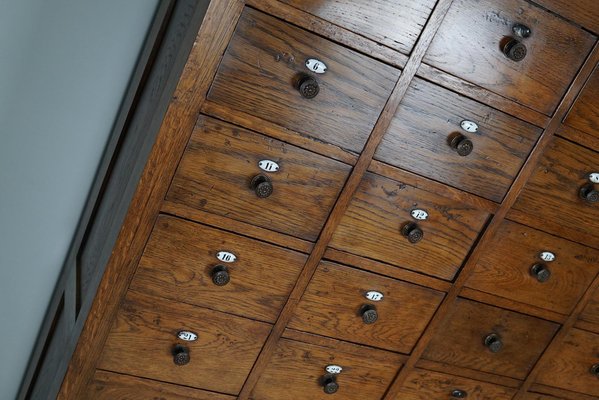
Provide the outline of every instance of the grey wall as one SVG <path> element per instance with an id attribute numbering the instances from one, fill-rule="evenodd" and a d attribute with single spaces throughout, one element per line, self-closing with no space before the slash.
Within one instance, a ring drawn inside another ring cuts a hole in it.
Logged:
<path id="1" fill-rule="evenodd" d="M 47 306 L 66 254 L 119 106 L 156 7 L 159 0 L 0 0 L 0 399 L 13 399 L 17 391 Z"/>

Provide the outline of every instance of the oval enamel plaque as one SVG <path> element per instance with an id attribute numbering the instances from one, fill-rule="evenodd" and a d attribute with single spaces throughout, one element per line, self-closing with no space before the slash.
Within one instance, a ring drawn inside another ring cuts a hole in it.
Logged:
<path id="1" fill-rule="evenodd" d="M 198 339 L 198 335 L 195 333 L 190 331 L 182 330 L 177 333 L 177 337 L 182 340 L 190 342 L 195 341 Z"/>
<path id="2" fill-rule="evenodd" d="M 556 257 L 554 253 L 548 251 L 544 251 L 540 253 L 539 257 L 544 261 L 549 262 L 554 261 Z"/>
<path id="3" fill-rule="evenodd" d="M 307 68 L 311 71 L 318 74 L 322 74 L 326 72 L 327 68 L 326 64 L 318 59 L 314 59 L 310 58 L 312 59 L 307 59 L 305 63 L 306 68 Z"/>
<path id="4" fill-rule="evenodd" d="M 226 263 L 230 263 L 235 262 L 237 258 L 236 255 L 230 252 L 226 251 L 219 251 L 216 255 L 216 256 L 218 260 Z"/>
<path id="5" fill-rule="evenodd" d="M 475 122 L 467 120 L 463 120 L 460 124 L 460 125 L 463 130 L 467 132 L 474 133 L 478 131 L 478 126 Z"/>
<path id="6" fill-rule="evenodd" d="M 599 173 L 590 173 L 588 177 L 589 181 L 593 183 L 599 183 Z"/>
<path id="7" fill-rule="evenodd" d="M 269 160 L 260 160 L 258 164 L 259 168 L 266 172 L 276 172 L 279 170 L 279 166 L 276 162 Z"/>
<path id="8" fill-rule="evenodd" d="M 337 365 L 329 365 L 325 367 L 326 372 L 330 373 L 331 374 L 337 374 L 341 373 L 343 369 L 341 366 Z"/>
<path id="9" fill-rule="evenodd" d="M 375 301 L 380 301 L 382 300 L 384 296 L 383 293 L 376 291 L 368 291 L 365 295 L 365 296 L 368 300 Z"/>
<path id="10" fill-rule="evenodd" d="M 415 209 L 411 211 L 411 216 L 416 219 L 419 220 L 426 220 L 428 217 L 428 213 L 424 210 L 419 209 Z"/>

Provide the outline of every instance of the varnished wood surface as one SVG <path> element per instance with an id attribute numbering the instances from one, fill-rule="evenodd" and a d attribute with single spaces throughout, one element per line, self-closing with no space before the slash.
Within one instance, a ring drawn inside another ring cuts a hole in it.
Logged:
<path id="1" fill-rule="evenodd" d="M 85 399 L 90 400 L 147 400 L 151 399 L 156 400 L 234 400 L 233 396 L 219 394 L 191 388 L 124 375 L 113 373 L 107 371 L 97 370 L 87 391 Z"/>
<path id="2" fill-rule="evenodd" d="M 423 355 L 424 359 L 432 360 L 519 379 L 524 379 L 542 353 L 550 342 L 558 328 L 557 324 L 505 310 L 462 299 L 458 299 L 455 306 L 447 316 L 444 325 L 437 331 Z M 497 353 L 493 353 L 485 347 L 484 342 L 485 337 L 492 333 L 499 335 L 503 343 L 503 348 Z"/>
<path id="3" fill-rule="evenodd" d="M 207 98 L 214 103 L 227 105 L 290 129 L 301 134 L 357 152 L 362 150 L 399 74 L 398 70 L 257 11 L 246 8 L 237 27 L 235 35 L 228 48 Z M 317 96 L 312 99 L 303 98 L 295 87 L 299 75 L 308 73 L 317 80 L 320 88 Z M 303 65 L 308 58 L 316 58 L 328 65 L 325 74 L 313 74 Z"/>
<path id="4" fill-rule="evenodd" d="M 342 219 L 330 243 L 331 247 L 444 279 L 451 280 L 455 275 L 487 219 L 488 213 L 463 203 L 439 196 L 424 180 L 416 187 L 378 175 L 366 173 L 346 213 Z M 424 231 L 424 237 L 420 242 L 412 244 L 401 233 L 402 226 L 411 222 L 417 222 L 419 227 Z M 422 209 L 428 213 L 428 220 L 417 221 L 410 215 L 413 209 Z"/>
<path id="5" fill-rule="evenodd" d="M 597 384 L 598 378 L 590 373 L 590 368 L 595 364 L 599 363 L 599 335 L 592 333 L 583 331 L 573 328 L 562 342 L 558 357 L 544 360 L 536 381 L 538 383 L 594 396 L 599 396 L 599 387 Z"/>
<path id="6" fill-rule="evenodd" d="M 454 397 L 450 396 L 454 390 L 461 390 L 467 393 L 467 399 L 482 400 L 510 400 L 514 394 L 515 390 L 508 388 L 441 373 L 415 369 L 409 374 L 407 379 L 403 388 L 396 398 L 398 400 L 446 400 Z"/>
<path id="7" fill-rule="evenodd" d="M 585 322 L 584 328 L 595 332 L 599 334 L 599 290 L 596 290 L 593 296 L 588 303 L 584 309 L 580 316 L 580 322 Z"/>
<path id="8" fill-rule="evenodd" d="M 249 398 L 253 400 L 325 400 L 335 397 L 350 400 L 379 399 L 384 393 L 388 385 L 401 365 L 401 358 L 395 354 L 373 349 L 367 350 L 367 354 L 356 355 L 351 352 L 340 350 L 334 347 L 326 347 L 297 342 L 286 339 L 281 339 L 268 365 Z M 326 365 L 340 365 L 343 369 L 337 380 L 340 389 L 333 395 L 325 394 L 319 380 L 325 373 Z"/>
<path id="9" fill-rule="evenodd" d="M 537 166 L 533 175 L 523 190 L 507 217 L 542 230 L 570 239 L 599 249 L 599 204 L 591 204 L 580 198 L 579 193 L 581 187 L 588 183 L 587 175 L 592 172 L 599 172 L 599 154 L 560 138 L 555 138 Z"/>
<path id="10" fill-rule="evenodd" d="M 130 291 L 120 309 L 109 336 L 98 364 L 98 368 L 162 381 L 235 395 L 238 393 L 271 328 L 269 324 L 258 322 L 189 305 L 157 298 Z M 172 350 L 177 343 L 189 347 L 190 361 L 187 365 L 179 366 L 174 364 Z M 184 342 L 176 337 L 179 330 L 193 331 L 199 338 L 193 342 Z"/>
<path id="11" fill-rule="evenodd" d="M 500 3 L 492 0 L 455 0 L 439 31 L 428 50 L 424 62 L 546 114 L 551 115 L 592 47 L 595 37 L 572 24 L 523 0 L 507 0 Z M 507 58 L 501 50 L 501 44 L 508 37 L 513 37 L 512 26 L 516 23 L 524 24 L 531 29 L 532 35 L 523 41 L 528 51 L 525 59 L 519 62 L 515 62 Z"/>
<path id="12" fill-rule="evenodd" d="M 566 315 L 570 314 L 592 281 L 599 271 L 599 251 L 569 241 L 510 221 L 505 220 L 494 237 L 488 244 L 473 273 L 467 281 L 465 286 Z M 535 263 L 543 263 L 551 273 L 549 280 L 542 283 L 532 276 L 530 269 Z M 551 262 L 544 262 L 540 257 L 540 253 L 546 251 L 553 252 L 557 258 Z"/>
<path id="13" fill-rule="evenodd" d="M 536 3 L 575 22 L 592 31 L 596 34 L 599 34 L 599 3 L 594 0 L 535 0 Z"/>
<path id="14" fill-rule="evenodd" d="M 562 125 L 558 130 L 557 135 L 564 138 L 576 143 L 580 144 L 594 151 L 599 152 L 599 135 L 596 135 L 579 130 L 566 125 Z"/>
<path id="15" fill-rule="evenodd" d="M 160 216 L 156 224 L 131 285 L 132 289 L 145 293 L 236 315 L 268 322 L 273 322 L 277 317 L 295 283 L 297 277 L 307 258 L 306 255 L 247 238 L 167 216 Z M 212 283 L 212 269 L 218 265 L 225 265 L 229 271 L 230 281 L 224 286 L 218 286 Z M 234 263 L 224 263 L 215 258 L 218 251 L 230 251 L 238 257 Z"/>
<path id="16" fill-rule="evenodd" d="M 528 393 L 521 399 L 526 400 L 564 400 L 556 397 L 540 394 L 534 393 Z"/>
<path id="17" fill-rule="evenodd" d="M 549 400 L 554 400 L 554 397 L 560 400 L 597 400 L 598 396 L 592 396 L 576 392 L 560 389 L 553 387 L 537 384 L 533 385 L 531 390 L 537 393 L 541 393 L 546 394 Z M 543 397 L 542 400 L 546 400 Z"/>
<path id="18" fill-rule="evenodd" d="M 478 195 L 497 202 L 501 201 L 539 136 L 542 130 L 531 125 L 420 79 L 415 79 L 399 107 L 389 129 L 375 155 L 376 159 Z M 450 139 L 460 133 L 473 142 L 473 151 L 468 156 L 460 156 L 449 144 Z M 460 123 L 465 120 L 475 122 L 478 126 L 477 133 L 469 133 L 460 128 Z"/>
<path id="19" fill-rule="evenodd" d="M 429 289 L 328 262 L 322 262 L 303 295 L 287 327 L 291 328 L 393 351 L 409 353 L 431 318 L 444 294 Z M 360 310 L 365 305 L 375 306 L 378 314 L 378 320 L 372 324 L 366 324 L 362 321 Z M 365 298 L 367 291 L 377 291 L 385 295 L 381 301 L 371 301 Z"/>
<path id="20" fill-rule="evenodd" d="M 313 14 L 342 27 L 359 34 L 409 55 L 429 16 L 437 0 L 343 0 L 337 1 L 307 0 L 282 0 L 283 2 Z"/>
<path id="21" fill-rule="evenodd" d="M 491 373 L 460 367 L 447 363 L 421 359 L 416 363 L 415 368 L 434 372 L 438 372 L 442 374 L 451 374 L 451 375 L 468 379 L 492 384 L 508 388 L 516 389 L 520 387 L 521 381 L 516 379 Z"/>
<path id="22" fill-rule="evenodd" d="M 586 84 L 583 90 L 565 119 L 564 124 L 568 126 L 584 132 L 592 136 L 594 139 L 599 140 L 599 66 L 598 66 Z M 583 146 L 588 143 L 582 142 Z M 599 14 L 599 6 L 598 11 Z"/>
<path id="23" fill-rule="evenodd" d="M 201 116 L 180 163 L 166 198 L 170 202 L 181 203 L 194 208 L 309 240 L 316 239 L 350 171 L 349 165 L 320 156 L 271 138 L 207 117 Z M 266 176 L 272 181 L 273 191 L 268 198 L 258 198 L 250 184 L 253 178 L 261 174 Z M 264 172 L 257 166 L 262 159 L 277 162 L 280 169 L 276 172 Z"/>

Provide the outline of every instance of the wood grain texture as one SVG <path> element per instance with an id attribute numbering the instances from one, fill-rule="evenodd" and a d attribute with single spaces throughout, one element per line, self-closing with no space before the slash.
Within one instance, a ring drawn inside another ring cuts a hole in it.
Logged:
<path id="1" fill-rule="evenodd" d="M 566 125 L 562 125 L 558 130 L 557 135 L 564 138 L 582 145 L 594 151 L 599 152 L 599 135 L 597 135 L 579 130 Z"/>
<path id="2" fill-rule="evenodd" d="M 521 381 L 516 379 L 498 375 L 491 373 L 460 367 L 446 363 L 427 360 L 420 358 L 414 368 L 437 372 L 443 374 L 447 374 L 477 381 L 488 383 L 509 388 L 516 389 L 520 387 Z"/>
<path id="3" fill-rule="evenodd" d="M 535 0 L 536 3 L 571 20 L 576 23 L 598 34 L 599 32 L 599 3 L 594 0 Z"/>
<path id="4" fill-rule="evenodd" d="M 311 0 L 282 0 L 283 2 L 310 13 L 339 26 L 395 49 L 409 55 L 413 48 L 435 4 L 436 0 L 357 0 L 343 0 L 333 1 Z"/>
<path id="5" fill-rule="evenodd" d="M 560 400 L 597 400 L 598 397 L 570 391 L 548 386 L 538 384 L 534 384 L 531 389 L 536 393 L 541 393 L 546 394 L 549 398 L 549 400 L 553 400 L 554 396 Z"/>
<path id="6" fill-rule="evenodd" d="M 155 381 L 124 375 L 112 373 L 107 371 L 97 370 L 87 391 L 85 398 L 89 400 L 146 400 L 150 399 L 159 400 L 234 400 L 233 396 L 224 395 Z"/>
<path id="7" fill-rule="evenodd" d="M 424 359 L 436 361 L 519 379 L 524 379 L 553 337 L 559 326 L 553 323 L 505 310 L 462 299 L 458 299 L 442 327 L 437 331 L 423 355 Z M 484 342 L 485 337 L 492 333 L 499 335 L 503 343 L 503 348 L 497 353 L 493 353 L 485 347 Z"/>
<path id="8" fill-rule="evenodd" d="M 330 243 L 331 247 L 444 279 L 452 280 L 490 214 L 465 204 L 440 196 L 423 180 L 419 186 L 414 186 L 367 172 Z M 412 244 L 401 233 L 402 226 L 415 221 L 410 212 L 415 209 L 422 209 L 428 213 L 428 220 L 417 222 L 424 233 L 424 238 L 418 243 Z"/>
<path id="9" fill-rule="evenodd" d="M 303 295 L 287 327 L 397 352 L 409 353 L 424 330 L 443 297 L 442 293 L 433 290 L 328 262 L 322 262 Z M 365 324 L 362 320 L 360 310 L 365 305 L 375 306 L 379 319 L 373 324 Z M 377 302 L 366 300 L 365 293 L 373 290 L 383 293 L 383 299 Z"/>
<path id="10" fill-rule="evenodd" d="M 599 290 L 596 290 L 593 296 L 587 304 L 580 316 L 580 322 L 586 322 L 585 328 L 594 332 L 599 333 Z"/>
<path id="11" fill-rule="evenodd" d="M 58 396 L 59 399 L 83 399 L 85 389 L 95 370 L 95 366 L 121 301 L 126 291 L 144 247 L 177 164 L 184 149 L 222 54 L 233 32 L 236 21 L 242 9 L 242 1 L 236 0 L 211 2 L 180 80 L 143 173 L 109 261 Z"/>
<path id="12" fill-rule="evenodd" d="M 160 299 L 130 291 L 118 313 L 98 364 L 98 368 L 116 372 L 230 394 L 234 395 L 238 393 L 272 326 L 267 324 L 180 303 Z M 172 351 L 176 344 L 182 344 L 189 348 L 190 363 L 180 367 L 174 363 Z M 189 330 L 199 335 L 196 342 L 183 342 L 175 336 L 179 330 Z"/>
<path id="13" fill-rule="evenodd" d="M 592 47 L 595 37 L 558 17 L 522 0 L 508 0 L 498 3 L 491 0 L 455 0 L 438 33 L 428 49 L 424 62 L 508 98 L 548 115 L 552 114 Z M 520 62 L 509 60 L 502 52 L 501 45 L 507 38 L 513 36 L 511 29 L 514 23 L 524 24 L 531 29 L 532 35 L 523 41 L 529 51 L 526 58 Z"/>
<path id="14" fill-rule="evenodd" d="M 297 277 L 307 258 L 306 255 L 226 232 L 166 216 L 160 216 L 151 235 L 131 285 L 131 289 L 156 296 L 262 321 L 273 322 L 277 317 L 295 283 Z M 230 281 L 224 286 L 218 286 L 212 283 L 212 269 L 217 265 L 225 265 L 229 271 Z M 221 263 L 215 255 L 222 250 L 231 252 L 238 257 L 234 263 Z"/>
<path id="15" fill-rule="evenodd" d="M 356 355 L 350 352 L 332 347 L 326 347 L 292 341 L 288 339 L 280 339 L 270 362 L 257 384 L 249 398 L 253 400 L 321 400 L 330 399 L 331 395 L 325 394 L 319 380 L 325 373 L 325 367 L 332 364 L 341 366 L 343 370 L 337 379 L 339 390 L 333 396 L 349 400 L 379 399 L 384 393 L 388 385 L 401 365 L 401 359 L 398 355 L 378 350 L 371 349 L 365 354 Z"/>
<path id="16" fill-rule="evenodd" d="M 595 396 L 599 396 L 598 378 L 590 373 L 590 368 L 595 364 L 599 363 L 599 335 L 592 333 L 583 331 L 576 329 L 572 329 L 562 341 L 558 357 L 549 358 L 544 360 L 537 376 L 536 382 L 541 384 L 590 395 Z"/>
<path id="17" fill-rule="evenodd" d="M 565 119 L 563 124 L 587 133 L 599 141 L 599 65 L 593 73 Z M 587 143 L 581 143 L 584 145 Z"/>
<path id="18" fill-rule="evenodd" d="M 552 142 L 542 159 L 536 166 L 535 172 L 524 188 L 509 214 L 509 218 L 544 231 L 582 243 L 595 248 L 599 248 L 599 207 L 595 204 L 591 204 L 580 198 L 579 192 L 581 187 L 588 183 L 587 175 L 592 172 L 599 172 L 599 154 L 560 138 L 556 138 Z"/>
<path id="19" fill-rule="evenodd" d="M 541 133 L 541 129 L 420 79 L 414 79 L 395 115 L 390 127 L 375 155 L 375 159 L 478 195 L 497 202 L 501 201 Z M 460 156 L 457 151 L 449 146 L 449 140 L 460 133 L 472 141 L 474 147 L 472 153 L 466 156 Z M 478 126 L 478 131 L 474 133 L 467 133 L 459 126 L 463 120 L 474 121 Z"/>
<path id="20" fill-rule="evenodd" d="M 569 315 L 599 271 L 599 251 L 569 241 L 510 221 L 505 220 L 492 240 L 486 245 L 486 250 L 478 262 L 474 272 L 464 286 L 563 314 Z M 549 280 L 542 283 L 532 276 L 530 269 L 535 263 L 543 263 L 551 273 Z M 556 259 L 551 262 L 543 262 L 539 256 L 544 250 L 556 254 Z"/>
<path id="21" fill-rule="evenodd" d="M 557 397 L 540 394 L 534 393 L 528 393 L 521 399 L 526 400 L 564 400 Z"/>
<path id="22" fill-rule="evenodd" d="M 469 379 L 440 373 L 416 369 L 409 374 L 407 379 L 403 388 L 396 398 L 398 400 L 446 400 L 452 398 L 451 393 L 455 390 L 461 390 L 467 392 L 467 399 L 482 400 L 510 400 L 513 396 L 515 391 L 512 389 Z"/>
<path id="23" fill-rule="evenodd" d="M 201 115 L 180 163 L 166 198 L 169 201 L 255 225 L 308 240 L 316 240 L 323 225 L 350 171 L 349 166 L 268 137 Z M 253 178 L 259 174 L 266 175 L 272 180 L 273 192 L 268 198 L 258 198 L 250 184 Z M 279 163 L 278 172 L 266 173 L 257 166 L 261 160 L 269 160 Z"/>
<path id="24" fill-rule="evenodd" d="M 250 9 L 245 9 L 234 36 L 223 59 L 208 96 L 209 101 L 228 106 L 278 124 L 300 134 L 356 152 L 361 152 L 399 74 L 398 70 L 257 11 Z M 317 58 L 328 66 L 325 74 L 313 74 L 320 87 L 318 95 L 312 99 L 303 98 L 295 87 L 300 75 L 310 72 L 303 63 L 310 58 Z"/>

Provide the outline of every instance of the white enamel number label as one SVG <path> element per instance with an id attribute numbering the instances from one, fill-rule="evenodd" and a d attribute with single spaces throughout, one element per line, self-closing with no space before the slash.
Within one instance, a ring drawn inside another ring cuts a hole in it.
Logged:
<path id="1" fill-rule="evenodd" d="M 589 181 L 593 183 L 599 183 L 599 173 L 590 173 L 588 177 Z"/>
<path id="2" fill-rule="evenodd" d="M 276 172 L 279 170 L 279 166 L 276 162 L 269 160 L 260 160 L 258 164 L 259 168 L 266 172 Z"/>
<path id="3" fill-rule="evenodd" d="M 539 257 L 544 261 L 549 262 L 554 261 L 556 257 L 554 253 L 548 251 L 544 251 L 540 253 Z"/>
<path id="4" fill-rule="evenodd" d="M 428 217 L 428 213 L 424 210 L 419 209 L 415 209 L 411 211 L 411 216 L 416 219 L 419 220 L 426 220 Z"/>
<path id="5" fill-rule="evenodd" d="M 463 120 L 460 124 L 460 125 L 463 130 L 467 132 L 474 133 L 478 131 L 478 126 L 475 122 L 467 120 Z"/>
<path id="6" fill-rule="evenodd" d="M 189 331 L 182 330 L 177 333 L 177 337 L 182 340 L 190 342 L 195 341 L 198 339 L 198 335 L 196 333 Z"/>
<path id="7" fill-rule="evenodd" d="M 323 62 L 317 59 L 307 59 L 305 63 L 306 68 L 315 73 L 322 74 L 326 72 L 327 68 L 326 64 Z"/>
<path id="8" fill-rule="evenodd" d="M 231 263 L 235 262 L 237 258 L 236 255 L 230 252 L 226 251 L 219 251 L 216 255 L 217 259 L 220 261 L 227 263 Z"/>
<path id="9" fill-rule="evenodd" d="M 380 301 L 382 300 L 384 296 L 383 293 L 376 291 L 370 291 L 366 292 L 365 296 L 368 300 L 375 301 Z"/>
<path id="10" fill-rule="evenodd" d="M 329 365 L 325 367 L 326 372 L 330 373 L 331 374 L 337 374 L 341 373 L 343 369 L 341 366 L 337 365 Z"/>

